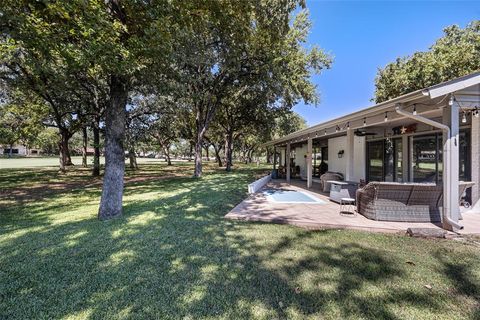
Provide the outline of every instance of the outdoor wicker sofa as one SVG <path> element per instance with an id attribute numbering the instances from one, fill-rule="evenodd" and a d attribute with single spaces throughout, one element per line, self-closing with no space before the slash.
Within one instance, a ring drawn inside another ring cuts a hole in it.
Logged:
<path id="1" fill-rule="evenodd" d="M 443 196 L 443 186 L 434 184 L 412 183 L 370 182 L 364 187 L 356 191 L 356 198 L 357 212 L 370 219 L 384 221 L 417 222 L 441 222 L 441 209 L 443 205 L 442 194 Z M 470 182 L 460 182 L 459 195 L 462 195 L 466 188 L 470 187 L 474 184 Z"/>
<path id="2" fill-rule="evenodd" d="M 343 181 L 344 179 L 343 174 L 338 172 L 327 171 L 327 172 L 320 176 L 320 187 L 321 191 L 326 192 L 330 192 L 331 185 L 332 184 L 327 181 Z"/>

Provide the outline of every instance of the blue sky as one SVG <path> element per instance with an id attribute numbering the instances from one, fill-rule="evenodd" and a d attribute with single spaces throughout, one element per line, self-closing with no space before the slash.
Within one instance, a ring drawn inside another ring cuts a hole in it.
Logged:
<path id="1" fill-rule="evenodd" d="M 311 79 L 317 84 L 322 99 L 318 106 L 305 106 L 302 102 L 293 109 L 307 120 L 309 126 L 372 105 L 371 99 L 374 93 L 374 80 L 378 66 L 382 67 L 400 56 L 408 55 L 416 51 L 425 51 L 441 36 L 443 28 L 449 25 L 457 24 L 463 27 L 469 22 L 475 19 L 480 19 L 480 1 L 463 2 L 459 1 L 405 1 L 401 2 L 385 1 L 330 1 L 306 0 L 313 26 L 309 38 L 309 45 L 317 45 L 333 55 L 335 59 L 332 68 Z"/>

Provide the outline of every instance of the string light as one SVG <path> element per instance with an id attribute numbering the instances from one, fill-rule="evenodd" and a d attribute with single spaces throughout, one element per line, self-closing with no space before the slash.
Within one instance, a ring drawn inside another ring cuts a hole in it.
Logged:
<path id="1" fill-rule="evenodd" d="M 351 129 L 350 128 L 350 125 L 348 121 L 347 123 L 347 130 Z"/>
<path id="2" fill-rule="evenodd" d="M 364 126 L 366 126 L 367 125 L 366 118 L 364 118 L 363 125 Z"/>
<path id="3" fill-rule="evenodd" d="M 413 110 L 413 115 L 417 115 L 416 104 L 414 104 L 413 107 L 414 107 Z"/>
<path id="4" fill-rule="evenodd" d="M 463 112 L 462 121 L 462 123 L 467 123 L 466 112 Z"/>
<path id="5" fill-rule="evenodd" d="M 324 135 L 327 135 L 327 130 L 325 128 Z"/>
<path id="6" fill-rule="evenodd" d="M 388 112 L 385 112 L 385 115 L 384 122 L 387 122 L 388 120 Z"/>
<path id="7" fill-rule="evenodd" d="M 478 109 L 479 108 L 475 108 L 474 116 L 477 118 L 479 118 L 480 117 L 480 113 Z"/>
<path id="8" fill-rule="evenodd" d="M 340 129 L 338 125 L 337 124 L 335 131 L 336 132 L 338 132 Z"/>

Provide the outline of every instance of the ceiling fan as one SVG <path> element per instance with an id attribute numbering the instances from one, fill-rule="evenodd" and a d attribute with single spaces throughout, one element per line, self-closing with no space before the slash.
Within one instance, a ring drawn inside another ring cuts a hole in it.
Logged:
<path id="1" fill-rule="evenodd" d="M 370 132 L 362 131 L 358 129 L 354 131 L 354 133 L 355 135 L 360 137 L 367 136 L 372 136 L 376 135 L 376 133 Z"/>

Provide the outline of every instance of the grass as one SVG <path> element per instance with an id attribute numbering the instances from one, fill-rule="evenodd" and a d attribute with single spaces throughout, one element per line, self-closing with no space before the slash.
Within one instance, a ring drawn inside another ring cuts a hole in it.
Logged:
<path id="1" fill-rule="evenodd" d="M 178 163 L 171 167 L 160 164 L 143 164 L 137 172 L 127 171 L 123 218 L 101 223 L 95 218 L 100 194 L 99 180 L 90 178 L 87 171 L 76 168 L 63 177 L 53 168 L 0 170 L 0 319 L 143 319 L 147 318 L 204 319 L 373 319 L 480 319 L 480 248 L 473 242 L 460 242 L 449 240 L 420 240 L 398 235 L 387 235 L 337 230 L 309 231 L 289 226 L 224 220 L 223 216 L 245 197 L 246 186 L 259 173 L 256 168 L 242 167 L 229 174 L 207 165 L 205 178 L 196 180 L 190 177 L 192 168 L 190 163 Z"/>
<path id="2" fill-rule="evenodd" d="M 49 157 L 28 157 L 16 156 L 11 158 L 1 155 L 0 158 L 0 169 L 20 169 L 38 167 L 58 167 L 59 163 L 59 159 L 58 156 L 54 157 L 53 156 Z M 137 162 L 140 164 L 156 164 L 162 163 L 165 161 L 161 159 L 149 158 L 137 158 Z M 82 162 L 82 156 L 72 156 L 72 163 L 76 166 L 81 166 Z M 93 158 L 89 156 L 89 163 L 92 164 L 93 162 Z M 104 157 L 101 157 L 100 159 L 102 166 L 104 163 Z"/>

